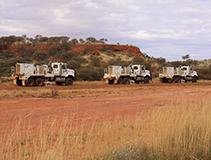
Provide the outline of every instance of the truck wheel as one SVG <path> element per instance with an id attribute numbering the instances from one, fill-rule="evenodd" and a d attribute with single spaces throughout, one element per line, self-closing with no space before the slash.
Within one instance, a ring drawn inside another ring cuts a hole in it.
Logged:
<path id="1" fill-rule="evenodd" d="M 65 82 L 65 85 L 69 85 L 68 86 L 73 84 L 73 80 L 71 78 L 67 78 Z"/>
<path id="2" fill-rule="evenodd" d="M 181 83 L 181 79 L 182 78 L 178 77 L 177 76 L 176 83 Z"/>
<path id="3" fill-rule="evenodd" d="M 22 86 L 22 80 L 17 79 L 16 82 L 18 86 Z"/>
<path id="4" fill-rule="evenodd" d="M 113 84 L 114 83 L 114 79 L 110 80 L 109 78 L 108 83 L 109 84 Z"/>
<path id="5" fill-rule="evenodd" d="M 168 79 L 168 83 L 172 83 L 172 79 Z"/>
<path id="6" fill-rule="evenodd" d="M 35 81 L 35 85 L 38 86 L 44 86 L 44 80 L 41 78 L 37 78 Z"/>
<path id="7" fill-rule="evenodd" d="M 125 77 L 127 78 L 124 78 L 123 83 L 126 84 L 130 84 L 130 82 L 129 78 Z"/>
<path id="8" fill-rule="evenodd" d="M 163 83 L 164 83 L 163 79 L 161 77 L 160 82 Z"/>
<path id="9" fill-rule="evenodd" d="M 197 78 L 195 77 L 192 78 L 192 83 L 193 83 L 197 82 Z"/>
<path id="10" fill-rule="evenodd" d="M 27 82 L 27 86 L 34 86 L 34 82 L 35 83 L 33 78 L 29 78 Z"/>
<path id="11" fill-rule="evenodd" d="M 62 82 L 56 82 L 57 85 L 62 85 Z"/>
<path id="12" fill-rule="evenodd" d="M 147 77 L 144 78 L 144 83 L 149 83 L 149 78 Z"/>
<path id="13" fill-rule="evenodd" d="M 122 84 L 123 83 L 123 79 L 120 77 L 117 82 L 118 84 Z"/>

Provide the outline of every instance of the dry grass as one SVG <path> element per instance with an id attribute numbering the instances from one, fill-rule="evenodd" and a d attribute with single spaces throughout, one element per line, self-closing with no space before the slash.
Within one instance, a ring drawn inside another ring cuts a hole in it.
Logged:
<path id="1" fill-rule="evenodd" d="M 1 136 L 0 143 L 4 145 L 0 145 L 0 159 L 165 159 L 211 159 L 211 119 L 210 121 L 211 113 L 210 107 L 211 105 L 211 101 L 208 96 L 202 100 L 187 99 L 177 100 L 173 99 L 171 106 L 166 106 L 148 113 L 137 113 L 136 116 L 130 117 L 118 117 L 118 115 L 114 121 L 100 122 L 93 119 L 92 125 L 87 124 L 89 117 L 84 117 L 84 120 L 78 120 L 75 115 L 67 114 L 60 121 L 57 117 L 49 123 L 48 119 L 44 121 L 41 119 L 36 131 L 30 127 L 30 115 L 24 117 L 17 122 L 16 127 L 12 129 L 8 129 L 4 136 Z"/>

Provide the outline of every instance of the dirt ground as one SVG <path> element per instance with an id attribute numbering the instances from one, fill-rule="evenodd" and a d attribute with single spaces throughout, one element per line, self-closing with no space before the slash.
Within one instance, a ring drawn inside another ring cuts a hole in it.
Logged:
<path id="1" fill-rule="evenodd" d="M 196 83 L 187 83 L 173 84 L 159 83 L 141 84 L 119 85 L 110 85 L 103 83 L 77 83 L 72 86 L 58 86 L 54 85 L 42 87 L 37 87 L 40 89 L 55 89 L 60 91 L 60 94 L 64 89 L 69 90 L 74 89 L 74 96 L 71 97 L 67 95 L 65 98 L 57 97 L 59 98 L 26 98 L 6 99 L 0 101 L 0 136 L 3 136 L 9 128 L 15 128 L 18 122 L 22 121 L 24 119 L 30 118 L 30 125 L 35 131 L 41 122 L 46 123 L 50 123 L 55 119 L 59 121 L 67 115 L 74 115 L 75 119 L 86 121 L 86 124 L 91 124 L 95 121 L 102 121 L 114 120 L 116 116 L 123 117 L 133 117 L 138 113 L 144 115 L 145 112 L 151 111 L 161 107 L 171 106 L 173 101 L 182 99 L 183 100 L 195 100 L 200 101 L 204 98 L 211 98 L 211 81 L 201 82 L 200 81 Z M 10 85 L 0 85 L 0 90 L 32 90 L 36 87 L 21 87 Z M 87 92 L 80 92 L 83 88 Z"/>

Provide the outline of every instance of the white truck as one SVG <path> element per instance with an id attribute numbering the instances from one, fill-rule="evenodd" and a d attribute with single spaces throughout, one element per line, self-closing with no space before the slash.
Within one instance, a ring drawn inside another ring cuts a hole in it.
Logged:
<path id="1" fill-rule="evenodd" d="M 175 67 L 168 67 L 164 66 L 160 71 L 159 75 L 160 81 L 160 82 L 165 83 L 163 82 L 174 83 L 181 83 L 181 80 L 184 80 L 186 82 L 188 81 L 197 82 L 198 76 L 197 72 L 193 70 L 192 66 L 182 66 L 174 68 Z"/>
<path id="2" fill-rule="evenodd" d="M 62 85 L 64 82 L 66 86 L 67 85 L 71 85 L 73 84 L 73 80 L 76 80 L 76 73 L 75 71 L 71 69 L 67 69 L 67 67 L 66 63 L 60 63 L 56 62 L 52 63 L 51 62 L 47 65 L 38 65 L 34 66 L 33 64 L 25 63 L 16 63 L 16 66 L 11 68 L 13 69 L 12 70 L 13 84 L 15 84 L 19 86 L 44 86 L 45 84 L 46 83 L 54 81 L 57 85 Z"/>
<path id="3" fill-rule="evenodd" d="M 182 74 L 181 75 L 182 79 L 186 82 L 191 81 L 194 83 L 195 81 L 196 83 L 199 78 L 198 73 L 195 71 L 194 71 L 192 66 L 181 66 L 181 70 Z"/>
<path id="4" fill-rule="evenodd" d="M 152 77 L 150 71 L 146 70 L 144 65 L 130 65 L 126 67 L 111 65 L 109 65 L 107 69 L 106 67 L 104 70 L 104 77 L 103 77 L 108 83 L 109 84 L 115 84 L 113 83 L 120 84 L 129 84 L 131 80 L 135 82 L 136 83 L 142 82 L 147 83 L 149 83 L 149 80 L 152 80 Z"/>
<path id="5" fill-rule="evenodd" d="M 181 69 L 179 67 L 175 69 L 174 67 L 162 67 L 162 69 L 161 69 L 159 74 L 160 82 L 164 83 L 165 82 L 172 83 L 172 82 L 176 83 L 180 83 L 181 81 Z"/>

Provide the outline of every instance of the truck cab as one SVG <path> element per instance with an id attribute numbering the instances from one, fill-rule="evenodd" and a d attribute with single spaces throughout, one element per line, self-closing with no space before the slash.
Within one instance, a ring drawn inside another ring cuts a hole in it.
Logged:
<path id="1" fill-rule="evenodd" d="M 182 77 L 185 81 L 186 83 L 188 81 L 197 82 L 198 78 L 198 73 L 195 71 L 194 71 L 192 66 L 181 66 Z"/>

